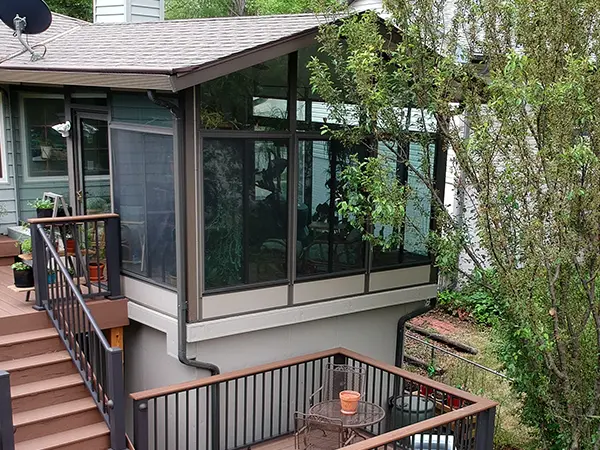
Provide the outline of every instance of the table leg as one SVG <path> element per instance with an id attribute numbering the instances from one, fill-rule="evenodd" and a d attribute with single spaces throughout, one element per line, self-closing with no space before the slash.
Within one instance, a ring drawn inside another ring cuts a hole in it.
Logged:
<path id="1" fill-rule="evenodd" d="M 26 302 L 29 302 L 30 300 L 31 291 L 27 291 L 26 298 Z"/>

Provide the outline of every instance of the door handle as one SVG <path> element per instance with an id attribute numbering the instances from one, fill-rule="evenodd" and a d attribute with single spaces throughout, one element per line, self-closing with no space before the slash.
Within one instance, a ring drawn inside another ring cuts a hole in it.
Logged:
<path id="1" fill-rule="evenodd" d="M 82 201 L 83 199 L 83 192 L 84 191 L 80 190 L 76 192 L 76 194 L 78 201 Z"/>

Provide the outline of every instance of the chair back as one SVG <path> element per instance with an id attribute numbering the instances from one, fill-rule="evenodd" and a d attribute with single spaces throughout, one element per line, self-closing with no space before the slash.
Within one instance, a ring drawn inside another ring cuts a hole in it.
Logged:
<path id="1" fill-rule="evenodd" d="M 327 364 L 326 369 L 321 401 L 335 400 L 339 399 L 339 392 L 346 390 L 350 390 L 358 392 L 363 396 L 365 396 L 366 369 L 344 364 Z"/>
<path id="2" fill-rule="evenodd" d="M 295 440 L 296 448 L 300 450 L 335 450 L 343 447 L 343 425 L 341 419 L 332 419 L 318 415 L 295 412 L 295 428 L 296 426 Z"/>

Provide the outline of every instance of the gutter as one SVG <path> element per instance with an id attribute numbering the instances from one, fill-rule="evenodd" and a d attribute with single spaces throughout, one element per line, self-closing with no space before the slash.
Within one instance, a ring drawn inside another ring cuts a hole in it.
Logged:
<path id="1" fill-rule="evenodd" d="M 196 368 L 210 371 L 213 376 L 221 372 L 217 365 L 188 358 L 187 353 L 187 318 L 188 314 L 187 285 L 187 269 L 185 261 L 187 261 L 186 230 L 185 212 L 186 208 L 185 195 L 185 180 L 180 172 L 183 166 L 185 150 L 184 141 L 184 123 L 182 111 L 176 104 L 157 98 L 154 91 L 148 89 L 147 94 L 150 101 L 159 106 L 168 109 L 171 113 L 175 122 L 174 145 L 175 189 L 176 240 L 177 266 L 178 332 L 178 357 L 180 362 L 185 365 Z"/>

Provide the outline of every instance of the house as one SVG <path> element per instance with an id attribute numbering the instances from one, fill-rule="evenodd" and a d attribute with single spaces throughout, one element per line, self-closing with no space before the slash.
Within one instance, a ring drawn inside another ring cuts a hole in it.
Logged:
<path id="1" fill-rule="evenodd" d="M 427 207 L 410 209 L 421 229 L 407 229 L 403 246 L 385 253 L 366 245 L 360 234 L 338 218 L 333 205 L 337 194 L 336 175 L 352 153 L 364 153 L 366 149 L 351 149 L 321 136 L 320 128 L 329 116 L 327 106 L 311 92 L 306 64 L 317 51 L 315 37 L 324 19 L 313 14 L 162 21 L 161 1 L 145 10 L 128 0 L 118 9 L 96 5 L 94 25 L 55 14 L 50 29 L 29 41 L 45 57 L 33 62 L 7 29 L 0 29 L 0 97 L 4 121 L 0 124 L 3 198 L 8 212 L 3 226 L 11 227 L 35 215 L 29 202 L 49 191 L 63 195 L 78 217 L 32 221 L 37 306 L 49 312 L 83 377 L 108 424 L 122 422 L 113 401 L 107 411 L 103 399 L 120 391 L 105 369 L 100 370 L 112 388 L 105 390 L 93 373 L 95 361 L 80 355 L 92 343 L 109 356 L 113 376 L 121 354 L 112 352 L 93 323 L 96 313 L 78 312 L 88 319 L 78 333 L 61 307 L 73 308 L 93 296 L 127 297 L 127 316 L 114 309 L 119 320 L 101 328 L 119 329 L 124 323 L 124 387 L 127 394 L 200 380 L 216 374 L 247 370 L 256 392 L 256 366 L 341 347 L 350 349 L 320 354 L 320 366 L 313 364 L 312 388 L 316 388 L 314 370 L 328 361 L 358 359 L 357 351 L 384 362 L 376 369 L 398 377 L 406 376 L 395 372 L 401 345 L 397 331 L 403 320 L 425 310 L 437 293 L 437 275 L 424 241 L 433 219 Z M 99 259 L 98 222 L 105 226 L 107 281 L 76 286 L 59 275 L 67 246 L 52 245 L 43 231 L 48 224 L 93 227 L 97 247 L 85 253 Z M 469 408 L 461 420 L 484 411 L 476 397 L 447 388 Z M 60 281 L 70 293 L 67 303 L 45 278 L 48 263 L 57 269 Z M 439 191 L 444 189 L 445 153 L 439 145 L 433 149 Z M 149 394 L 134 396 L 137 407 L 127 413 L 130 418 L 148 409 Z M 70 123 L 69 137 L 63 137 L 52 127 Z M 419 158 L 424 150 L 416 142 L 410 145 L 411 157 Z M 179 422 L 166 411 L 167 431 Z M 292 362 L 276 366 L 290 377 Z M 165 447 L 154 448 L 181 448 L 165 436 Z M 194 414 L 201 409 L 199 392 Z M 302 384 L 298 375 L 288 383 Z M 269 387 L 275 388 L 272 368 Z M 408 179 L 417 190 L 419 180 Z M 223 448 L 232 448 L 226 436 Z M 310 389 L 306 377 L 302 389 Z"/>

